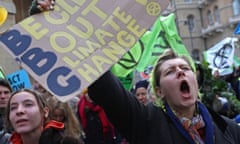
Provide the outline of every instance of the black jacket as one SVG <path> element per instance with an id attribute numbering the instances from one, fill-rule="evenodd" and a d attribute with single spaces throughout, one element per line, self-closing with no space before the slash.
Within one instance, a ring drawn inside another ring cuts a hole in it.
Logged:
<path id="1" fill-rule="evenodd" d="M 91 98 L 97 103 L 102 106 L 108 115 L 111 119 L 116 128 L 128 139 L 131 144 L 187 144 L 188 142 L 183 136 L 177 129 L 169 117 L 162 109 L 151 104 L 145 106 L 139 103 L 136 98 L 127 91 L 123 87 L 118 79 L 109 72 L 106 72 L 105 74 L 90 86 L 88 92 Z M 213 139 L 215 144 L 240 144 L 240 127 L 234 122 L 227 118 L 224 118 L 213 112 L 209 111 L 212 117 L 213 121 L 214 131 L 214 135 Z"/>

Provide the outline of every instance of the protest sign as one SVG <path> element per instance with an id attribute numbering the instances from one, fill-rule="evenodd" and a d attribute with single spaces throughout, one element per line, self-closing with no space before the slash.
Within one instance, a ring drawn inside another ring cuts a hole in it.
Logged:
<path id="1" fill-rule="evenodd" d="M 0 36 L 0 45 L 6 49 L 15 59 L 19 59 L 23 68 L 36 80 L 53 95 L 58 97 L 60 100 L 65 101 L 78 94 L 98 78 L 123 56 L 136 42 L 151 25 L 155 20 L 167 6 L 169 2 L 166 0 L 138 0 L 126 1 L 104 0 L 93 0 L 89 1 L 85 0 L 57 0 L 53 11 L 46 12 L 29 17 L 13 27 L 7 32 Z"/>
<path id="2" fill-rule="evenodd" d="M 8 80 L 10 84 L 13 91 L 16 91 L 20 89 L 26 88 L 30 89 L 32 88 L 30 80 L 27 72 L 23 69 L 21 70 L 19 70 L 13 73 L 7 75 L 6 77 Z"/>
<path id="3" fill-rule="evenodd" d="M 204 57 L 209 64 L 209 68 L 214 69 L 218 69 L 220 76 L 226 75 L 232 73 L 233 71 L 232 67 L 235 48 L 235 42 L 239 40 L 238 39 L 233 37 L 227 37 L 216 44 L 212 47 L 208 49 L 208 50 L 204 52 Z"/>

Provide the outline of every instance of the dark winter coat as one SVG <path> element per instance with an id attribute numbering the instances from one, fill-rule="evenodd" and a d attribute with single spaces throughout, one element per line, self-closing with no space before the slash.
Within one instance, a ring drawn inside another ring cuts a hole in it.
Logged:
<path id="1" fill-rule="evenodd" d="M 189 143 L 181 133 L 177 129 L 172 121 L 168 115 L 160 108 L 150 104 L 146 106 L 139 103 L 136 98 L 131 95 L 128 91 L 126 91 L 117 78 L 110 73 L 112 72 L 107 72 L 100 78 L 89 87 L 88 92 L 91 98 L 97 103 L 102 106 L 108 115 L 111 119 L 114 125 L 128 140 L 132 144 L 187 144 Z M 234 122 L 229 119 L 222 117 L 211 111 L 209 111 L 213 121 L 214 133 L 213 140 L 215 144 L 240 144 L 240 127 Z"/>

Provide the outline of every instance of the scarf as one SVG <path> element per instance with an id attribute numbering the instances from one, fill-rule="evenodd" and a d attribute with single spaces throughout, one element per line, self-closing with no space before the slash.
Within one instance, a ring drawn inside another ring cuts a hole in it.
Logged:
<path id="1" fill-rule="evenodd" d="M 55 121 L 54 120 L 50 120 L 46 125 L 44 128 L 44 129 L 51 128 L 60 129 L 64 129 L 64 123 Z M 11 143 L 12 144 L 23 144 L 20 134 L 19 134 L 15 132 L 14 131 L 10 139 Z"/>
<path id="2" fill-rule="evenodd" d="M 102 108 L 98 105 L 94 104 L 90 102 L 83 96 L 82 96 L 80 101 L 79 104 L 79 112 L 81 123 L 83 127 L 83 129 L 86 129 L 87 125 L 86 110 L 87 108 L 90 111 L 97 113 L 103 128 L 103 131 L 102 129 L 105 138 L 107 138 L 109 133 L 111 133 L 113 138 L 114 135 L 115 137 L 114 129 L 113 125 L 110 123 L 103 109 L 104 108 Z"/>
<path id="3" fill-rule="evenodd" d="M 195 142 L 196 143 L 200 144 L 204 144 L 203 140 L 202 140 L 201 136 L 198 131 L 199 130 L 205 126 L 205 124 L 201 115 L 197 114 L 199 115 L 195 116 L 191 119 L 189 119 L 185 117 L 180 117 L 179 119 L 185 129 L 190 135 Z"/>
<path id="4" fill-rule="evenodd" d="M 196 144 L 196 143 L 200 144 L 204 143 L 209 144 L 213 144 L 214 135 L 213 132 L 213 126 L 211 117 L 207 109 L 201 102 L 197 102 L 196 107 L 199 111 L 199 115 L 198 115 L 191 120 L 189 120 L 183 117 L 179 119 L 174 113 L 171 109 L 169 105 L 166 102 L 165 105 L 165 111 L 170 118 L 171 119 L 178 130 L 188 141 L 191 144 Z M 204 132 L 205 136 L 204 138 L 201 138 L 199 133 L 197 129 L 204 128 Z"/>

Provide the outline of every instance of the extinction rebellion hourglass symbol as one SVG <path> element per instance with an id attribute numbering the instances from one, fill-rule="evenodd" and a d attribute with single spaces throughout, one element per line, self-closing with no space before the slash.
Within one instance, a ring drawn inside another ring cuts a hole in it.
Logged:
<path id="1" fill-rule="evenodd" d="M 225 68 L 229 68 L 228 61 L 228 59 L 233 49 L 232 45 L 230 44 L 226 44 L 224 45 L 223 46 L 223 47 L 217 51 L 213 60 L 213 62 L 214 66 L 220 69 Z"/>

